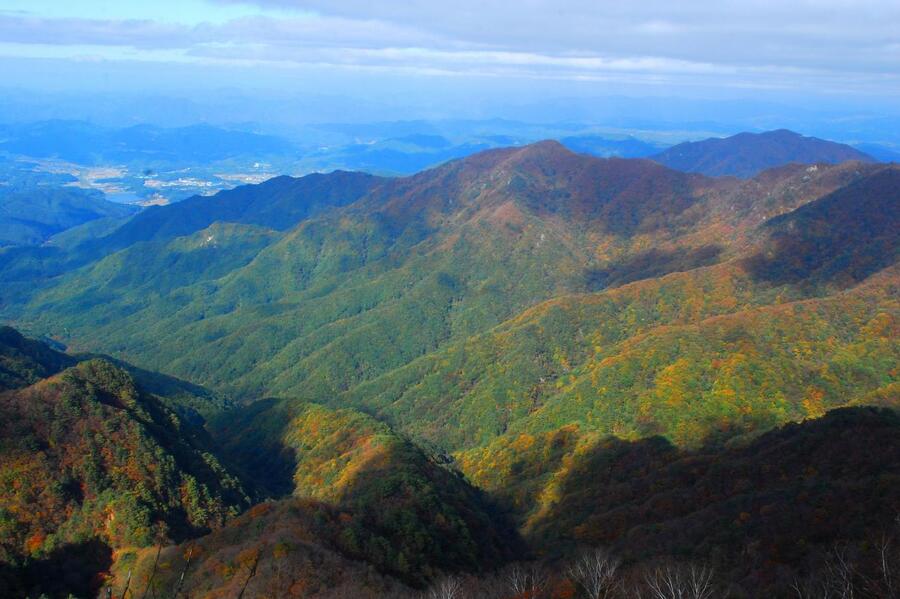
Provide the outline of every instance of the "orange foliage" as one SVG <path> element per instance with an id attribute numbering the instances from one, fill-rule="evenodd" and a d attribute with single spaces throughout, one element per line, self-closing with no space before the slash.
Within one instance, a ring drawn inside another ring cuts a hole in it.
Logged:
<path id="1" fill-rule="evenodd" d="M 255 518 L 263 516 L 269 512 L 272 508 L 271 504 L 267 503 L 261 503 L 256 505 L 249 509 L 247 513 L 250 517 Z"/>
<path id="2" fill-rule="evenodd" d="M 33 553 L 39 550 L 42 546 L 46 538 L 46 534 L 42 531 L 38 531 L 30 536 L 25 543 L 25 548 L 28 553 Z"/>
<path id="3" fill-rule="evenodd" d="M 237 555 L 236 560 L 238 564 L 246 568 L 252 568 L 253 566 L 259 559 L 260 551 L 258 547 L 252 547 L 242 551 Z"/>
<path id="4" fill-rule="evenodd" d="M 823 401 L 825 394 L 823 390 L 812 387 L 811 386 L 807 391 L 802 403 L 808 417 L 815 418 L 822 416 L 825 412 Z"/>

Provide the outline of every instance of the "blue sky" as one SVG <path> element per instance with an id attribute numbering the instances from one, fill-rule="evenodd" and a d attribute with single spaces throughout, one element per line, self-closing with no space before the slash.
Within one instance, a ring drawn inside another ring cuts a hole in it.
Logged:
<path id="1" fill-rule="evenodd" d="M 76 92 L 103 88 L 135 93 L 226 88 L 255 93 L 305 93 L 358 95 L 361 100 L 401 102 L 404 95 L 439 104 L 459 101 L 459 96 L 485 94 L 497 100 L 507 94 L 518 102 L 538 101 L 555 96 L 610 94 L 761 99 L 823 105 L 837 101 L 886 107 L 900 100 L 900 5 L 897 0 L 648 0 L 633 2 L 605 0 L 456 0 L 382 0 L 0 0 L 0 66 L 5 72 L 3 87 Z"/>

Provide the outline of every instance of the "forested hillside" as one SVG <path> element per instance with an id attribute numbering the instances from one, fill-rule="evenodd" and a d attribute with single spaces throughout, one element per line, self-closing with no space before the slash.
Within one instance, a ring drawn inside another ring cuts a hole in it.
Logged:
<path id="1" fill-rule="evenodd" d="M 88 360 L 24 387 L 29 381 L 20 379 L 13 389 L 0 393 L 0 479 L 4 490 L 0 497 L 0 582 L 5 596 L 21 596 L 27 593 L 87 593 L 99 583 L 94 574 L 108 568 L 119 548 L 141 546 L 182 539 L 219 526 L 248 506 L 251 500 L 240 483 L 213 454 L 213 444 L 204 430 L 179 419 L 160 399 L 141 390 L 128 373 L 103 360 Z M 51 369 L 70 360 L 33 343 L 18 355 Z M 22 342 L 7 329 L 4 335 L 21 348 Z M 11 347 L 4 343 L 4 354 Z"/>
<path id="2" fill-rule="evenodd" d="M 188 514 L 170 528 L 192 536 L 179 546 L 131 548 L 116 562 L 113 586 L 120 590 L 131 570 L 145 588 L 171 589 L 185 569 L 187 587 L 197 596 L 296 592 L 313 596 L 332 587 L 374 594 L 426 586 L 454 572 L 470 572 L 486 584 L 489 570 L 522 558 L 567 559 L 583 546 L 608 546 L 634 574 L 660 559 L 712 564 L 738 597 L 784 592 L 838 541 L 854 546 L 862 570 L 874 563 L 866 542 L 890 527 L 896 507 L 894 471 L 867 449 L 870 440 L 888 455 L 896 449 L 900 351 L 900 168 L 863 162 L 779 166 L 745 179 L 684 173 L 647 160 L 601 159 L 573 153 L 553 141 L 529 146 L 483 152 L 409 177 L 384 179 L 349 173 L 284 178 L 146 211 L 123 225 L 52 248 L 0 252 L 0 275 L 13 283 L 0 293 L 2 316 L 30 333 L 61 341 L 75 354 L 60 357 L 6 330 L 9 347 L 0 351 L 0 376 L 9 396 L 21 410 L 25 396 L 56 402 L 57 389 L 82 389 L 105 410 L 128 410 L 129 400 L 106 401 L 103 381 L 65 382 L 105 373 L 176 421 L 222 448 L 210 455 L 241 479 L 245 494 L 272 500 L 206 536 Z M 74 365 L 81 351 L 110 354 L 132 375 L 101 361 Z M 792 521 L 809 536 L 789 548 Z M 836 510 L 846 515 L 839 527 L 826 521 Z"/>
<path id="3" fill-rule="evenodd" d="M 374 564 L 381 570 L 417 585 L 433 578 L 437 573 L 458 570 L 478 571 L 495 567 L 507 560 L 525 555 L 524 549 L 503 513 L 492 505 L 491 501 L 447 464 L 446 457 L 429 454 L 375 419 L 353 410 L 333 410 L 292 400 L 262 400 L 242 409 L 222 415 L 212 429 L 230 460 L 245 467 L 248 475 L 273 497 L 289 495 L 319 501 L 348 510 L 354 517 L 346 521 L 343 550 Z"/>
<path id="4" fill-rule="evenodd" d="M 521 419 L 542 428 L 590 420 L 597 429 L 627 435 L 661 432 L 694 443 L 718 427 L 769 426 L 806 415 L 798 405 L 807 394 L 822 395 L 826 407 L 877 390 L 893 377 L 887 365 L 897 357 L 892 339 L 877 348 L 878 360 L 865 362 L 872 374 L 825 386 L 821 366 L 871 339 L 866 321 L 896 318 L 895 294 L 899 173 L 896 167 L 850 163 L 834 166 L 780 168 L 745 182 L 682 174 L 642 160 L 599 159 L 573 154 L 552 141 L 520 149 L 490 151 L 410 177 L 347 188 L 347 174 L 319 176 L 309 183 L 272 182 L 201 200 L 204 206 L 233 206 L 219 215 L 237 222 L 209 224 L 208 210 L 184 237 L 167 225 L 140 229 L 154 239 L 138 240 L 128 233 L 143 219 L 185 227 L 195 217 L 189 202 L 159 209 L 92 243 L 112 253 L 51 279 L 23 303 L 9 302 L 6 311 L 31 330 L 59 336 L 76 348 L 111 352 L 144 367 L 174 374 L 247 401 L 267 394 L 372 409 L 402 429 L 463 450 L 486 443 Z M 663 417 L 665 402 L 644 399 L 667 369 L 692 382 L 708 399 L 716 412 L 678 432 L 678 422 Z M 330 182 L 355 202 L 284 228 L 247 215 L 296 202 L 306 205 Z M 736 347 L 755 347 L 758 375 L 748 378 L 734 371 L 746 389 L 732 389 L 734 400 L 722 401 L 725 367 L 712 365 L 737 359 Z M 829 350 L 811 352 L 822 363 L 815 368 L 799 359 L 799 347 L 826 341 Z M 467 417 L 452 426 L 442 426 L 454 397 L 461 397 Z M 791 400 L 754 405 L 771 390 Z M 762 337 L 757 321 L 781 328 Z M 616 398 L 603 417 L 604 393 Z M 635 367 L 647 374 L 636 379 L 623 373 Z M 786 345 L 772 347 L 773 335 L 782 335 Z M 823 326 L 835 332 L 826 340 L 817 332 Z M 883 268 L 875 283 L 862 282 Z"/>
<path id="5" fill-rule="evenodd" d="M 101 193 L 72 187 L 58 187 L 34 185 L 11 185 L 0 186 L 0 246 L 40 245 L 59 233 L 86 223 L 99 220 L 121 220 L 136 213 L 140 209 L 135 206 L 114 203 L 104 199 Z"/>
<path id="6" fill-rule="evenodd" d="M 785 426 L 745 443 L 683 451 L 658 436 L 630 442 L 612 437 L 596 438 L 574 450 L 566 433 L 554 435 L 547 446 L 521 445 L 516 469 L 522 477 L 560 457 L 541 508 L 523 527 L 529 546 L 544 556 L 545 561 L 511 561 L 502 567 L 482 554 L 479 568 L 446 561 L 447 556 L 424 551 L 404 573 L 382 558 L 409 547 L 411 538 L 436 539 L 404 527 L 405 518 L 384 529 L 373 522 L 372 515 L 395 501 L 385 496 L 354 505 L 329 503 L 297 497 L 258 504 L 220 530 L 178 546 L 142 549 L 124 554 L 114 565 L 113 593 L 129 588 L 161 594 L 179 589 L 189 596 L 199 596 L 412 597 L 421 596 L 397 579 L 416 585 L 427 572 L 431 594 L 454 592 L 478 598 L 506 599 L 523 595 L 542 597 L 594 597 L 598 587 L 608 597 L 639 598 L 663 581 L 690 598 L 698 589 L 713 596 L 757 597 L 790 596 L 797 591 L 831 593 L 850 588 L 855 595 L 888 599 L 896 558 L 898 488 L 897 453 L 900 449 L 900 420 L 893 409 L 845 408 L 803 423 Z M 314 434 L 312 469 L 298 468 L 297 472 L 321 472 L 321 459 L 333 454 L 320 448 L 341 445 Z M 341 474 L 365 472 L 352 466 L 356 454 L 342 456 Z M 360 430 L 350 425 L 336 436 L 351 439 Z M 507 552 L 506 559 L 526 557 Z M 445 571 L 428 570 L 440 563 Z"/>
<path id="7" fill-rule="evenodd" d="M 21 388 L 37 382 L 75 363 L 75 359 L 63 353 L 53 350 L 45 344 L 25 337 L 12 327 L 5 326 L 0 328 L 0 391 Z"/>

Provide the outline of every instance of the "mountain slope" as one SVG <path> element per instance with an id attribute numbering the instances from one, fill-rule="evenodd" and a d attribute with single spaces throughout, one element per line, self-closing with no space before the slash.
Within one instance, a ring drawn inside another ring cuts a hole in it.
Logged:
<path id="1" fill-rule="evenodd" d="M 380 183 L 380 179 L 367 174 L 336 171 L 329 174 L 314 174 L 299 178 L 284 176 L 276 177 L 258 185 L 245 185 L 210 196 L 195 196 L 173 205 L 151 207 L 100 241 L 99 245 L 106 252 L 127 247 L 138 241 L 169 239 L 197 232 L 217 222 L 224 222 L 257 225 L 284 231 L 299 222 L 332 207 L 345 205 L 353 202 Z"/>
<path id="2" fill-rule="evenodd" d="M 35 302 L 27 318 L 42 321 L 38 328 L 65 314 L 75 317 L 64 326 L 77 330 L 81 348 L 100 349 L 89 337 L 106 339 L 101 349 L 123 353 L 131 361 L 209 384 L 227 369 L 232 389 L 249 395 L 268 392 L 259 381 L 276 381 L 276 388 L 297 385 L 302 377 L 315 376 L 314 387 L 337 388 L 327 380 L 365 378 L 400 365 L 452 338 L 477 332 L 544 298 L 590 286 L 588 268 L 599 259 L 623 259 L 648 241 L 631 242 L 637 235 L 669 240 L 674 235 L 664 224 L 673 222 L 688 228 L 700 218 L 704 198 L 717 190 L 718 184 L 700 177 L 684 175 L 644 161 L 602 160 L 573 154 L 549 142 L 522 149 L 492 151 L 409 178 L 389 181 L 338 213 L 305 221 L 281 236 L 243 265 L 231 251 L 217 252 L 219 263 L 232 271 L 210 284 L 196 282 L 151 302 L 130 283 L 138 272 L 147 285 L 168 289 L 173 270 L 136 268 L 134 261 L 112 254 L 101 262 L 58 279 L 50 290 Z M 208 352 L 171 354 L 171 343 L 184 344 L 189 339 L 208 341 Z M 282 383 L 288 364 L 308 363 Z M 174 207 L 163 207 L 156 212 L 167 219 Z M 116 281 L 127 282 L 110 294 L 97 289 L 116 287 Z M 266 187 L 256 189 L 264 199 Z M 360 343 L 359 333 L 371 338 Z"/>
<path id="3" fill-rule="evenodd" d="M 296 181 L 286 180 L 204 200 L 201 208 L 221 214 L 216 223 L 196 208 L 159 208 L 143 231 L 115 233 L 95 245 L 97 255 L 25 290 L 25 303 L 8 303 L 3 310 L 38 333 L 57 335 L 77 349 L 104 350 L 140 365 L 207 384 L 248 404 L 210 418 L 211 430 L 234 462 L 267 494 L 281 499 L 252 516 L 196 542 L 213 558 L 199 557 L 191 588 L 232 595 L 260 562 L 274 573 L 282 562 L 301 569 L 314 559 L 359 572 L 344 560 L 360 560 L 416 586 L 442 573 L 502 563 L 516 542 L 478 486 L 499 501 L 532 539 L 553 548 L 577 539 L 595 543 L 615 518 L 592 489 L 579 494 L 579 479 L 606 480 L 602 456 L 579 470 L 579 460 L 599 447 L 640 447 L 675 468 L 710 448 L 737 448 L 788 422 L 813 419 L 847 405 L 898 406 L 897 365 L 900 361 L 897 166 L 856 163 L 778 166 L 747 180 L 682 173 L 645 160 L 598 159 L 574 154 L 552 141 L 530 146 L 489 151 L 406 178 L 363 182 L 347 197 L 341 174 L 319 178 L 304 202 L 331 197 L 327 210 L 297 213 L 295 222 L 278 224 L 269 205 L 292 206 Z M 159 574 L 167 585 L 176 580 L 192 544 L 164 550 L 176 570 Z M 576 530 L 565 507 L 601 522 L 595 530 Z M 276 559 L 281 541 L 293 546 L 306 537 L 308 543 L 285 563 Z M 336 578 L 327 570 L 300 577 L 320 589 Z M 138 550 L 140 576 L 150 576 L 154 554 Z M 729 495 L 710 504 L 711 512 L 732 514 Z M 636 479 L 653 469 L 638 449 Z M 621 534 L 653 537 L 632 520 Z M 659 545 L 677 556 L 682 548 L 662 536 Z M 672 484 L 666 472 L 653 471 L 650 479 Z M 635 503 L 656 501 L 655 496 L 634 492 Z M 118 563 L 117 589 L 129 564 Z M 371 588 L 391 583 L 374 576 Z M 750 459 L 730 452 L 724 461 Z"/>
<path id="4" fill-rule="evenodd" d="M 238 411 L 222 414 L 213 430 L 231 461 L 240 465 L 274 496 L 292 495 L 327 503 L 352 512 L 360 535 L 384 538 L 347 544 L 343 549 L 412 584 L 421 584 L 442 571 L 487 569 L 519 554 L 518 539 L 501 514 L 457 473 L 442 466 L 436 457 L 429 455 L 373 418 L 351 410 L 332 410 L 291 400 L 262 400 Z M 373 542 L 391 547 L 373 551 Z"/>
<path id="5" fill-rule="evenodd" d="M 408 178 L 383 182 L 351 206 L 303 222 L 282 234 L 251 234 L 252 228 L 232 226 L 231 238 L 209 230 L 150 246 L 136 245 L 57 279 L 33 300 L 21 317 L 33 328 L 58 334 L 66 327 L 79 348 L 117 352 L 132 362 L 250 397 L 277 392 L 321 400 L 400 366 L 449 342 L 478 333 L 545 299 L 711 264 L 747 253 L 757 237 L 756 228 L 767 220 L 876 172 L 879 168 L 824 167 L 815 172 L 788 168 L 748 181 L 719 181 L 672 171 L 646 161 L 603 160 L 572 154 L 553 142 L 523 148 L 487 152 Z M 187 202 L 157 210 L 163 222 L 186 222 L 171 215 Z M 265 185 L 241 191 L 245 196 L 257 191 L 260 203 L 269 197 Z"/>
<path id="6" fill-rule="evenodd" d="M 744 271 L 729 264 L 584 296 L 572 296 L 549 301 L 488 332 L 454 344 L 350 390 L 335 402 L 363 406 L 400 428 L 452 449 L 477 447 L 497 437 L 547 431 L 575 422 L 601 432 L 631 438 L 660 433 L 680 444 L 700 443 L 707 435 L 767 428 L 786 420 L 799 419 L 889 385 L 895 375 L 893 364 L 900 358 L 900 347 L 893 338 L 899 318 L 896 268 L 860 288 L 833 297 L 765 305 L 776 298 L 763 292 Z M 482 466 L 494 475 L 491 450 L 485 449 L 482 464 L 463 468 L 471 476 Z"/>
<path id="7" fill-rule="evenodd" d="M 787 214 L 782 215 L 767 222 L 764 230 L 771 238 L 770 245 L 764 251 L 750 259 L 750 267 L 756 276 L 776 282 L 827 281 L 843 286 L 848 286 L 860 281 L 869 275 L 896 262 L 900 256 L 900 168 L 888 168 L 873 174 Z"/>
<path id="8" fill-rule="evenodd" d="M 4 326 L 0 328 L 0 392 L 28 386 L 37 382 L 75 364 L 75 359 L 62 353 L 53 350 L 43 343 L 26 338 L 12 327 Z"/>
<path id="9" fill-rule="evenodd" d="M 828 294 L 890 264 L 896 237 L 888 220 L 877 247 L 855 234 L 847 244 L 869 256 L 882 256 L 848 280 L 829 275 L 811 286 L 803 277 L 783 280 L 769 276 L 787 263 L 777 251 L 779 223 L 792 219 L 813 231 L 819 221 L 805 214 L 859 213 L 869 220 L 895 205 L 893 166 L 852 164 L 811 168 L 791 166 L 765 172 L 752 180 L 712 179 L 673 171 L 647 161 L 595 158 L 573 154 L 552 141 L 521 148 L 489 151 L 411 177 L 380 182 L 355 203 L 304 221 L 284 232 L 221 224 L 186 236 L 138 243 L 54 280 L 48 289 L 40 291 L 19 315 L 33 330 L 61 334 L 77 348 L 112 352 L 146 368 L 167 372 L 248 399 L 272 394 L 330 403 L 345 401 L 381 408 L 380 390 L 363 399 L 353 388 L 392 373 L 401 381 L 413 361 L 474 337 L 542 302 L 680 272 L 696 273 L 682 280 L 723 293 L 719 308 L 686 312 L 679 323 L 696 323 L 711 316 Z M 242 188 L 236 219 L 250 206 L 271 204 L 270 186 Z M 183 203 L 156 211 L 158 222 L 187 222 L 196 217 L 175 218 Z M 614 333 L 620 342 L 642 331 L 630 325 Z M 417 402 L 410 416 L 430 410 L 429 404 Z M 672 314 L 665 310 L 655 325 L 669 325 Z M 696 301 L 688 291 L 678 291 L 688 306 Z M 669 293 L 651 283 L 646 294 Z M 228 204 L 229 195 L 205 201 Z M 844 257 L 829 266 L 837 275 Z M 703 270 L 735 261 L 733 267 Z"/>
<path id="10" fill-rule="evenodd" d="M 12 390 L 0 394 L 0 481 L 5 481 L 0 498 L 0 591 L 12 596 L 44 592 L 56 595 L 96 593 L 96 573 L 156 554 L 139 548 L 196 538 L 198 533 L 217 528 L 249 504 L 240 482 L 223 467 L 205 431 L 180 417 L 123 370 L 102 359 L 76 360 L 4 328 L 0 348 Z M 274 495 L 294 495 L 299 499 L 255 507 L 249 515 L 252 532 L 236 533 L 249 526 L 247 517 L 206 538 L 185 541 L 186 547 L 215 546 L 231 555 L 245 551 L 263 554 L 267 568 L 274 552 L 278 567 L 286 555 L 294 577 L 315 588 L 371 586 L 380 590 L 404 588 L 391 575 L 419 587 L 443 572 L 482 571 L 523 553 L 520 540 L 502 515 L 464 479 L 376 420 L 349 410 L 332 411 L 313 405 L 265 400 L 236 412 L 220 413 L 217 434 L 226 444 L 226 452 L 254 481 Z M 138 370 L 135 375 L 180 407 L 186 384 Z M 155 583 L 145 571 L 146 584 L 163 593 L 176 573 L 163 569 Z M 309 570 L 309 559 L 329 567 Z M 29 382 L 50 372 L 59 372 L 26 387 Z M 172 549 L 165 549 L 167 563 L 173 559 Z M 220 584 L 237 584 L 227 575 Z M 284 537 L 270 544 L 270 536 Z M 46 577 L 59 569 L 59 577 Z"/>
<path id="11" fill-rule="evenodd" d="M 246 245 L 252 247 L 258 240 L 260 227 L 277 231 L 287 229 L 308 218 L 354 201 L 380 183 L 381 179 L 362 173 L 347 173 L 338 171 L 327 175 L 315 174 L 299 178 L 277 177 L 258 185 L 242 186 L 210 196 L 196 196 L 173 205 L 151 207 L 125 222 L 104 220 L 96 227 L 84 226 L 72 231 L 73 235 L 54 238 L 53 243 L 38 247 L 22 247 L 0 248 L 0 277 L 6 284 L 0 291 L 0 307 L 18 304 L 37 287 L 45 285 L 55 278 L 144 242 L 164 243 L 182 236 L 196 234 L 220 223 L 232 225 L 225 230 L 242 229 L 237 225 L 248 225 L 250 239 Z M 166 251 L 145 248 L 135 253 L 147 260 L 166 260 Z M 209 245 L 216 239 L 214 233 L 203 242 Z M 226 259 L 224 266 L 233 268 L 234 260 Z M 240 254 L 253 256 L 242 249 L 238 249 Z M 221 256 L 227 256 L 227 252 L 216 252 Z"/>
<path id="12" fill-rule="evenodd" d="M 0 393 L 0 477 L 4 491 L 0 496 L 0 560 L 4 586 L 10 595 L 46 589 L 65 582 L 43 579 L 39 573 L 83 543 L 93 548 L 88 554 L 100 562 L 81 564 L 88 572 L 108 568 L 109 551 L 126 546 L 144 546 L 165 539 L 179 539 L 222 524 L 226 516 L 237 514 L 249 501 L 240 484 L 211 453 L 211 443 L 205 431 L 182 421 L 157 398 L 141 390 L 126 372 L 103 360 L 88 360 L 26 388 Z"/>
<path id="13" fill-rule="evenodd" d="M 11 327 L 3 326 L 0 330 L 0 391 L 23 388 L 38 382 L 78 363 L 92 359 L 101 359 L 112 363 L 132 376 L 141 389 L 154 395 L 178 415 L 194 424 L 202 424 L 205 416 L 210 416 L 229 407 L 230 401 L 199 386 L 177 378 L 138 368 L 128 363 L 103 355 L 82 354 L 73 355 L 60 352 L 39 341 L 27 338 Z"/>
<path id="14" fill-rule="evenodd" d="M 629 441 L 607 437 L 588 437 L 552 472 L 545 503 L 525 529 L 531 544 L 551 557 L 554 572 L 564 572 L 573 546 L 602 545 L 627 562 L 616 574 L 621 582 L 640 580 L 648 571 L 670 561 L 715 564 L 716 579 L 725 581 L 731 594 L 750 597 L 788 596 L 805 576 L 827 577 L 828 567 L 816 571 L 836 546 L 845 560 L 851 560 L 853 584 L 877 597 L 889 597 L 878 578 L 883 559 L 896 559 L 896 548 L 880 544 L 894 529 L 900 443 L 900 420 L 896 411 L 870 408 L 845 408 L 799 424 L 792 424 L 743 442 L 708 446 L 692 451 L 679 450 L 660 438 Z M 115 565 L 110 586 L 120 594 L 126 583 L 139 594 L 150 588 L 156 596 L 165 596 L 180 587 L 186 595 L 264 597 L 301 595 L 305 597 L 410 597 L 419 595 L 388 577 L 365 568 L 348 541 L 371 538 L 356 509 L 296 498 L 260 504 L 212 534 L 178 546 L 128 552 Z M 470 594 L 480 597 L 510 596 L 509 581 L 515 568 L 466 580 Z M 549 455 L 571 451 L 563 434 L 542 449 L 523 447 L 519 458 L 545 464 Z M 570 597 L 574 586 L 559 583 L 558 594 Z"/>
<path id="15" fill-rule="evenodd" d="M 573 154 L 552 141 L 521 148 L 489 151 L 407 178 L 377 182 L 353 204 L 305 221 L 282 233 L 232 223 L 192 232 L 210 219 L 205 208 L 218 208 L 225 219 L 242 220 L 258 205 L 266 215 L 284 185 L 344 186 L 344 175 L 260 185 L 207 199 L 199 213 L 187 202 L 146 212 L 129 225 L 135 229 L 151 215 L 143 234 L 161 239 L 133 245 L 55 280 L 52 287 L 39 293 L 21 315 L 34 330 L 56 333 L 68 329 L 76 347 L 113 352 L 150 369 L 164 371 L 248 398 L 274 394 L 326 402 L 352 401 L 381 409 L 381 393 L 357 386 L 393 373 L 398 381 L 418 369 L 402 370 L 419 358 L 464 342 L 548 299 L 570 297 L 573 310 L 592 310 L 593 296 L 571 295 L 613 288 L 641 278 L 661 281 L 635 286 L 654 302 L 671 300 L 694 306 L 696 289 L 709 289 L 722 296 L 719 304 L 681 312 L 664 309 L 644 324 L 621 320 L 632 300 L 607 317 L 609 338 L 619 344 L 653 326 L 697 324 L 707 318 L 830 294 L 892 264 L 897 240 L 892 220 L 877 215 L 896 213 L 896 169 L 889 166 L 851 164 L 828 167 L 783 167 L 744 181 L 688 175 L 642 160 L 599 159 Z M 794 259 L 808 260 L 815 276 L 780 277 L 776 274 Z M 779 250 L 790 227 L 816 238 L 786 253 Z M 589 321 L 565 330 L 565 336 L 595 328 Z M 477 437 L 503 421 L 471 419 L 484 427 Z M 410 417 L 431 409 L 427 402 L 415 401 Z M 848 280 L 841 272 L 847 262 L 859 261 Z M 880 227 L 883 234 L 870 239 L 859 232 Z M 445 391 L 445 400 L 461 390 L 452 383 Z M 511 349 L 517 352 L 529 346 L 518 339 Z M 577 337 L 551 341 L 569 347 Z M 822 234 L 822 223 L 830 222 L 834 232 Z M 175 237 L 184 223 L 189 236 Z M 403 401 L 391 409 L 399 416 Z"/>
<path id="16" fill-rule="evenodd" d="M 119 596 L 127 586 L 138 596 L 170 597 L 179 589 L 182 595 L 192 597 L 301 597 L 313 599 L 336 599 L 343 596 L 364 599 L 412 597 L 418 594 L 396 579 L 378 571 L 347 548 L 351 539 L 375 543 L 372 550 L 387 550 L 386 540 L 365 531 L 350 511 L 303 499 L 289 499 L 280 501 L 258 504 L 222 528 L 202 537 L 179 545 L 135 550 L 123 555 L 113 566 L 112 577 L 108 582 L 114 596 Z"/>
<path id="17" fill-rule="evenodd" d="M 711 176 L 731 175 L 741 177 L 751 177 L 766 169 L 790 163 L 814 164 L 819 163 L 838 163 L 851 160 L 873 163 L 873 158 L 851 146 L 805 136 L 784 129 L 757 134 L 742 133 L 726 138 L 712 138 L 697 142 L 686 142 L 672 147 L 652 157 L 657 162 L 681 171 L 702 173 Z"/>
<path id="18" fill-rule="evenodd" d="M 0 188 L 0 247 L 14 245 L 39 245 L 54 235 L 82 224 L 101 219 L 120 219 L 137 213 L 138 207 L 106 201 L 99 192 L 91 192 L 76 188 L 64 187 L 23 186 L 10 189 Z"/>
<path id="19" fill-rule="evenodd" d="M 413 592 L 397 580 L 418 588 L 448 572 L 485 572 L 523 554 L 522 541 L 482 494 L 454 472 L 371 417 L 349 410 L 333 410 L 289 400 L 263 400 L 221 416 L 214 428 L 230 458 L 244 468 L 260 486 L 281 499 L 259 504 L 221 529 L 178 546 L 160 548 L 160 561 L 166 568 L 155 570 L 156 550 L 135 550 L 122 555 L 114 566 L 112 588 L 122 589 L 128 571 L 133 571 L 132 586 L 138 589 L 150 588 L 160 596 L 174 591 L 182 570 L 186 573 L 182 588 L 186 594 L 237 594 L 245 586 L 246 596 L 351 596 L 356 597 L 411 596 Z"/>
<path id="20" fill-rule="evenodd" d="M 827 413 L 824 417 L 782 427 L 743 444 L 684 453 L 657 438 L 631 442 L 605 438 L 585 445 L 551 483 L 556 500 L 548 503 L 529 525 L 529 533 L 539 546 L 561 548 L 575 543 L 608 546 L 627 559 L 642 560 L 668 554 L 716 563 L 718 571 L 749 597 L 791 596 L 798 571 L 804 571 L 817 556 L 830 551 L 837 538 L 860 553 L 855 559 L 869 561 L 876 556 L 878 539 L 890 533 L 900 499 L 900 414 L 892 409 L 848 408 Z M 889 597 L 878 592 L 877 585 L 870 582 L 874 597 Z"/>

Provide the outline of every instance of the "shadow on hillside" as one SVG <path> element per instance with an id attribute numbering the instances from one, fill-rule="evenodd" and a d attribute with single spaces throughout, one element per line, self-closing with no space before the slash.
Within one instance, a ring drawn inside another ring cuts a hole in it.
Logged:
<path id="1" fill-rule="evenodd" d="M 530 524 L 528 534 L 534 546 L 549 547 L 564 552 L 583 542 L 585 532 L 582 528 L 588 519 L 612 510 L 618 514 L 618 518 L 598 530 L 592 530 L 591 541 L 608 546 L 625 536 L 635 521 L 641 518 L 634 500 L 650 490 L 643 487 L 655 473 L 662 471 L 678 457 L 679 450 L 663 437 L 654 436 L 636 441 L 609 438 L 599 441 L 589 450 L 576 454 L 573 463 L 564 474 L 557 493 L 560 500 L 541 513 L 538 519 Z"/>
<path id="2" fill-rule="evenodd" d="M 771 247 L 746 259 L 743 265 L 754 279 L 777 285 L 786 284 L 827 284 L 848 288 L 895 262 L 897 258 L 897 239 L 884 237 L 833 235 L 819 229 L 820 233 L 798 232 L 793 226 L 773 232 L 770 241 Z"/>
<path id="3" fill-rule="evenodd" d="M 256 401 L 248 405 L 229 410 L 213 420 L 211 430 L 213 438 L 223 449 L 230 464 L 234 466 L 244 479 L 252 482 L 260 496 L 278 498 L 291 495 L 294 490 L 294 473 L 297 463 L 296 451 L 282 442 L 291 418 L 274 416 L 270 417 L 269 410 L 279 404 L 279 400 L 269 398 Z M 242 437 L 237 437 L 237 431 L 242 431 Z"/>
<path id="4" fill-rule="evenodd" d="M 756 279 L 776 284 L 793 283 L 820 283 L 849 287 L 895 262 L 900 256 L 900 212 L 896 209 L 900 198 L 900 171 L 887 170 L 841 189 L 785 215 L 772 219 L 763 228 L 769 234 L 768 247 L 745 261 L 745 267 Z"/>
<path id="5" fill-rule="evenodd" d="M 68 597 L 70 594 L 77 597 L 93 597 L 97 595 L 102 583 L 102 574 L 108 571 L 112 563 L 112 549 L 100 540 L 94 539 L 79 543 L 66 545 L 55 550 L 45 558 L 32 561 L 25 566 L 15 567 L 0 563 L 0 597 L 31 597 L 46 596 L 52 599 Z"/>
<path id="6" fill-rule="evenodd" d="M 564 551 L 581 544 L 610 546 L 626 559 L 645 560 L 665 556 L 711 562 L 748 588 L 768 588 L 780 585 L 779 572 L 801 569 L 811 557 L 841 541 L 866 542 L 891 529 L 900 505 L 900 475 L 900 414 L 888 408 L 838 408 L 818 419 L 782 427 L 742 444 L 691 451 L 680 450 L 658 436 L 633 442 L 607 438 L 580 456 L 565 474 L 558 493 L 560 499 L 531 524 L 528 536 L 533 545 Z"/>
<path id="7" fill-rule="evenodd" d="M 717 263 L 723 247 L 711 244 L 696 248 L 667 251 L 654 248 L 640 253 L 602 269 L 589 269 L 585 271 L 585 286 L 590 291 L 597 291 L 608 287 L 620 285 L 643 279 L 659 277 L 670 273 L 685 271 Z"/>

